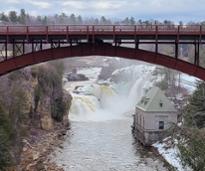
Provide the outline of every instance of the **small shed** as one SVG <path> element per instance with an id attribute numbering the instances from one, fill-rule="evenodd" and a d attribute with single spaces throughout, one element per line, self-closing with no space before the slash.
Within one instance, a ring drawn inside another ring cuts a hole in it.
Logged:
<path id="1" fill-rule="evenodd" d="M 168 99 L 168 97 L 166 97 L 164 92 L 157 87 L 152 87 L 152 88 L 148 90 L 138 103 L 136 106 L 135 114 L 133 115 L 134 119 L 133 126 L 133 132 L 136 139 L 140 141 L 143 145 L 147 146 L 151 145 L 156 142 L 162 140 L 166 134 L 167 130 L 173 123 L 177 124 L 177 111 L 174 106 L 173 102 Z"/>

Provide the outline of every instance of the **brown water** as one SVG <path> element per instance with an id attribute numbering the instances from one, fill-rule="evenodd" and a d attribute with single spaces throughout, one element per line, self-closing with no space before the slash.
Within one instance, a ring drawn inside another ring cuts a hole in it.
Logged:
<path id="1" fill-rule="evenodd" d="M 53 159 L 58 165 L 63 167 L 67 171 L 164 171 L 168 170 L 163 166 L 165 164 L 157 158 L 152 152 L 150 152 L 137 143 L 135 141 L 131 133 L 131 119 L 126 119 L 122 120 L 115 120 L 100 122 L 70 122 L 70 130 L 68 131 L 66 139 L 61 148 L 56 149 Z"/>

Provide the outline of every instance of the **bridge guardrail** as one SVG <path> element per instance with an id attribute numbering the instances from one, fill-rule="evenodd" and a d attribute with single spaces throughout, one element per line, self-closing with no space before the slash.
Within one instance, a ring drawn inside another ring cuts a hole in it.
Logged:
<path id="1" fill-rule="evenodd" d="M 101 32 L 110 33 L 119 33 L 123 32 L 135 34 L 133 33 L 140 33 L 144 32 L 145 33 L 149 32 L 154 34 L 155 33 L 175 33 L 184 34 L 189 33 L 193 33 L 200 34 L 205 33 L 205 26 L 203 25 L 181 25 L 183 26 L 175 25 L 52 25 L 44 26 L 40 25 L 38 26 L 0 26 L 0 34 L 5 34 L 3 35 L 10 34 L 56 34 L 54 33 L 62 34 L 83 33 L 81 34 L 90 33 L 103 33 Z"/>
<path id="2" fill-rule="evenodd" d="M 200 32 L 201 28 L 201 26 L 199 25 L 194 25 L 190 26 L 186 25 L 188 26 L 180 26 L 179 28 L 179 32 Z"/>
<path id="3" fill-rule="evenodd" d="M 7 26 L 0 26 L 0 33 L 6 33 L 7 31 Z"/>

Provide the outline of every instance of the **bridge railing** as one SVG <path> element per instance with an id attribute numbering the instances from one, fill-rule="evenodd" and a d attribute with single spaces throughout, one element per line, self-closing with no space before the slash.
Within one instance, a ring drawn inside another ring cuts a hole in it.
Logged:
<path id="1" fill-rule="evenodd" d="M 108 25 L 95 25 L 97 26 L 92 26 L 94 27 L 90 30 L 88 31 L 90 31 L 93 32 L 91 31 L 98 32 L 113 32 L 114 31 L 114 27 L 116 26 Z"/>
<path id="2" fill-rule="evenodd" d="M 7 33 L 7 26 L 0 26 L 0 34 Z"/>
<path id="3" fill-rule="evenodd" d="M 47 27 L 48 33 L 51 32 L 55 33 L 56 32 L 65 32 L 66 34 L 67 30 L 67 26 L 61 25 L 63 26 L 59 25 L 52 25 L 54 26 L 49 26 Z"/>
<path id="4" fill-rule="evenodd" d="M 27 33 L 38 34 L 43 34 L 47 32 L 47 28 L 44 26 L 27 26 L 27 32 L 25 33 L 29 34 Z"/>
<path id="5" fill-rule="evenodd" d="M 8 27 L 8 32 L 15 34 L 16 33 L 23 33 L 27 32 L 27 31 L 26 27 L 22 26 L 14 26 L 12 27 Z"/>
<path id="6" fill-rule="evenodd" d="M 205 32 L 205 25 L 202 25 L 201 27 L 201 31 L 204 32 Z"/>
<path id="7" fill-rule="evenodd" d="M 161 25 L 157 26 L 157 31 L 160 32 L 167 32 L 172 33 L 170 32 L 174 33 L 177 33 L 179 29 L 179 26 L 173 25 Z"/>
<path id="8" fill-rule="evenodd" d="M 137 33 L 152 33 L 154 34 L 158 32 L 159 33 L 171 33 L 175 34 L 180 33 L 184 34 L 189 33 L 201 33 L 205 34 L 205 26 L 203 25 L 186 25 L 181 26 L 175 25 L 67 25 L 69 26 L 63 25 L 54 25 L 44 26 L 38 25 L 40 26 L 0 26 L 0 33 L 1 35 L 18 34 L 86 34 L 95 33 L 93 34 L 110 33 L 112 34 L 117 33 L 128 33 L 132 34 Z"/>
<path id="9" fill-rule="evenodd" d="M 180 26 L 179 28 L 179 32 L 200 32 L 201 28 L 201 26 L 199 25 L 188 25 L 184 26 Z"/>
<path id="10" fill-rule="evenodd" d="M 154 25 L 137 25 L 136 27 L 136 31 L 143 32 L 141 31 L 150 32 L 156 32 L 156 26 Z"/>
<path id="11" fill-rule="evenodd" d="M 67 26 L 67 27 L 68 32 L 81 32 L 85 33 L 86 32 L 92 28 L 92 26 L 80 25 L 69 25 L 71 26 Z"/>

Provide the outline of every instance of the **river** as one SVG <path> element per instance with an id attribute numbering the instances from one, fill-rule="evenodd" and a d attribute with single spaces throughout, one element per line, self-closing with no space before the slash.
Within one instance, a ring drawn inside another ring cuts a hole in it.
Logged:
<path id="1" fill-rule="evenodd" d="M 116 93 L 119 87 L 114 89 L 112 86 L 98 84 L 93 81 L 76 83 L 67 82 L 65 85 L 65 89 L 70 92 L 72 92 L 73 99 L 69 115 L 70 121 L 70 128 L 67 133 L 64 143 L 58 148 L 55 151 L 52 158 L 59 166 L 63 167 L 65 171 L 166 171 L 164 164 L 159 158 L 148 149 L 144 148 L 134 140 L 131 132 L 132 118 L 132 112 L 129 112 L 131 106 L 133 106 L 136 102 L 133 103 L 133 98 L 140 98 L 138 89 L 141 89 L 146 84 L 143 78 L 141 81 L 135 81 L 131 87 L 125 86 Z M 150 70 L 146 73 L 143 69 L 143 74 L 145 78 L 150 78 Z M 125 90 L 127 88 L 127 95 L 118 93 Z M 141 74 L 138 68 L 137 73 Z M 75 89 L 75 92 L 71 91 Z"/>
<path id="2" fill-rule="evenodd" d="M 67 134 L 66 139 L 62 146 L 64 148 L 59 148 L 56 152 L 55 160 L 58 165 L 63 167 L 67 171 L 166 171 L 166 167 L 163 167 L 163 163 L 151 152 L 143 148 L 140 144 L 136 143 L 131 133 L 131 119 L 127 118 L 122 120 L 116 120 L 100 122 L 70 122 L 70 129 Z"/>

